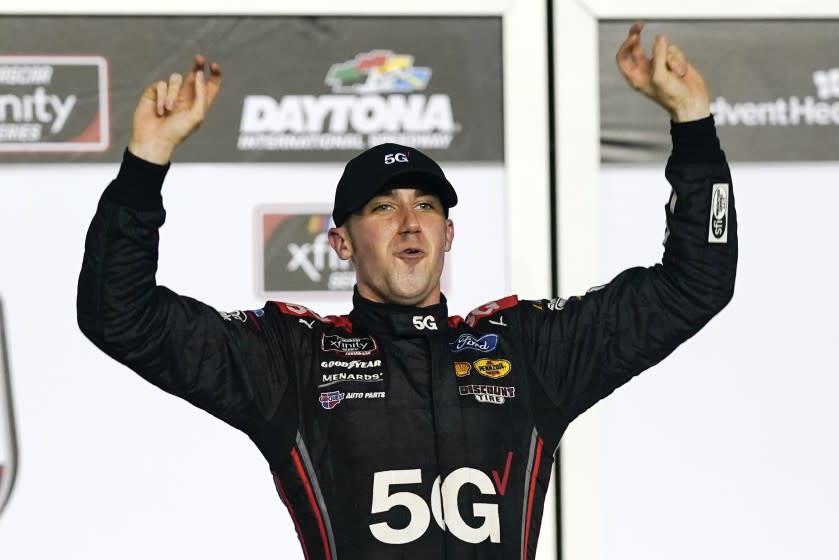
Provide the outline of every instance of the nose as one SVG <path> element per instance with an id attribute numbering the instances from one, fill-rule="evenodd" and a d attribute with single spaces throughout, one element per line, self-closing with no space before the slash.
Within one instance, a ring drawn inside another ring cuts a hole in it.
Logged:
<path id="1" fill-rule="evenodd" d="M 420 230 L 420 222 L 416 211 L 411 205 L 404 205 L 401 214 L 400 233 L 418 233 Z"/>

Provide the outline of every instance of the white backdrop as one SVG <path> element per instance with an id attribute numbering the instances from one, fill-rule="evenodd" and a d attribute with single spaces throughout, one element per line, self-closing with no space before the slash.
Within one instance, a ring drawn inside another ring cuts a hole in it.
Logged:
<path id="1" fill-rule="evenodd" d="M 562 440 L 563 558 L 572 560 L 693 558 L 837 558 L 835 531 L 839 514 L 827 507 L 836 494 L 835 469 L 835 414 L 825 408 L 824 396 L 808 402 L 793 398 L 808 387 L 812 395 L 835 395 L 836 360 L 817 337 L 836 329 L 829 323 L 831 304 L 820 295 L 819 286 L 829 286 L 837 271 L 829 265 L 836 235 L 828 222 L 813 216 L 829 205 L 829 187 L 836 183 L 833 166 L 814 165 L 805 175 L 819 180 L 809 192 L 803 168 L 764 166 L 759 171 L 741 163 L 733 168 L 742 235 L 741 270 L 733 303 L 708 328 L 661 364 L 576 420 Z M 781 0 L 769 3 L 725 0 L 685 3 L 645 0 L 629 3 L 613 0 L 555 1 L 557 139 L 560 293 L 573 294 L 606 280 L 620 267 L 657 261 L 663 232 L 662 210 L 667 194 L 661 167 L 637 176 L 617 168 L 601 174 L 599 160 L 597 24 L 598 19 L 782 18 L 839 17 L 839 4 L 829 0 Z M 625 189 L 637 191 L 641 179 L 649 190 L 643 215 L 617 208 Z M 705 379 L 710 375 L 724 376 L 726 390 Z M 614 256 L 629 250 L 635 258 L 612 260 L 602 250 Z M 757 385 L 755 363 L 768 364 Z M 638 227 L 651 228 L 643 238 L 633 233 Z M 785 386 L 795 374 L 802 384 Z M 780 177 L 788 180 L 781 190 Z M 816 203 L 807 194 L 819 195 Z"/>
<path id="2" fill-rule="evenodd" d="M 3 165 L 0 183 L 0 292 L 6 304 L 21 455 L 17 487 L 0 524 L 0 558 L 295 558 L 301 554 L 290 520 L 276 494 L 264 461 L 247 438 L 198 410 L 160 392 L 94 349 L 79 333 L 74 321 L 75 280 L 80 262 L 83 236 L 100 192 L 116 172 L 116 166 L 84 165 L 69 170 L 62 166 Z M 486 258 L 473 249 L 489 247 L 508 271 L 465 293 L 452 272 L 451 311 L 464 314 L 473 306 L 513 291 L 524 297 L 549 296 L 550 282 L 546 71 L 544 5 L 527 1 L 428 1 L 412 4 L 367 0 L 352 3 L 353 14 L 474 14 L 500 16 L 504 27 L 505 168 L 447 166 L 465 197 L 453 214 L 456 221 L 455 259 Z M 276 200 L 276 173 L 293 174 L 294 168 L 272 168 L 259 187 L 230 196 L 230 187 L 242 181 L 241 169 L 179 165 L 171 171 L 165 194 L 170 220 L 163 230 L 159 281 L 226 310 L 261 306 L 253 291 L 252 267 L 244 256 L 253 249 L 253 206 Z M 283 5 L 276 2 L 127 2 L 116 12 L 112 3 L 94 0 L 65 4 L 36 0 L 25 5 L 0 6 L 4 13 L 124 13 L 347 14 L 346 3 L 325 0 Z M 549 492 L 537 558 L 555 557 L 554 516 Z M 486 232 L 486 210 L 507 224 L 495 237 Z M 334 185 L 340 170 L 324 169 L 321 185 Z M 325 313 L 343 311 L 332 297 L 317 309 Z M 195 197 L 200 181 L 209 180 L 198 206 Z"/>
<path id="3" fill-rule="evenodd" d="M 839 557 L 839 480 L 839 455 L 834 444 L 839 420 L 835 317 L 839 314 L 839 301 L 829 293 L 839 282 L 839 263 L 834 257 L 833 210 L 839 202 L 835 187 L 839 164 L 751 165 L 735 164 L 733 177 L 740 229 L 740 260 L 734 299 L 729 307 L 667 359 L 602 402 L 603 558 L 610 560 L 790 559 L 827 560 Z M 652 263 L 660 259 L 664 211 L 669 192 L 660 169 L 608 167 L 601 174 L 602 224 L 601 271 L 608 277 L 636 263 Z"/>

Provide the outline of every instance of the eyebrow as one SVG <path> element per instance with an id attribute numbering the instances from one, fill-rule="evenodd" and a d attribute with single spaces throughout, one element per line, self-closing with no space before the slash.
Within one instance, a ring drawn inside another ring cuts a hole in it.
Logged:
<path id="1" fill-rule="evenodd" d="M 408 188 L 417 191 L 417 196 L 437 196 L 436 192 L 419 187 L 409 187 L 399 187 L 391 188 L 377 192 L 373 198 L 381 196 L 395 196 L 395 191 L 401 188 Z"/>

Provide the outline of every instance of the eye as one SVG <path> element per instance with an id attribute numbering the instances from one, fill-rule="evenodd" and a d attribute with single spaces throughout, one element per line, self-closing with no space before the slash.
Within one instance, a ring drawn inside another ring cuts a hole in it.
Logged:
<path id="1" fill-rule="evenodd" d="M 432 210 L 436 209 L 436 205 L 434 202 L 430 201 L 421 201 L 417 203 L 417 208 L 425 210 Z"/>
<path id="2" fill-rule="evenodd" d="M 379 203 L 372 206 L 371 209 L 372 212 L 382 212 L 388 210 L 393 207 L 392 206 L 392 205 L 382 202 L 384 203 Z"/>

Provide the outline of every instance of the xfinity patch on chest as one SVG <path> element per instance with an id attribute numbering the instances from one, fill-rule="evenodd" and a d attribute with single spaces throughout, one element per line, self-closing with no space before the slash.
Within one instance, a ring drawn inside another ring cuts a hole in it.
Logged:
<path id="1" fill-rule="evenodd" d="M 324 351 L 336 352 L 343 355 L 352 356 L 364 356 L 373 354 L 378 352 L 378 347 L 374 338 L 370 337 L 344 337 L 337 335 L 328 335 L 324 334 L 321 343 L 321 349 Z"/>

